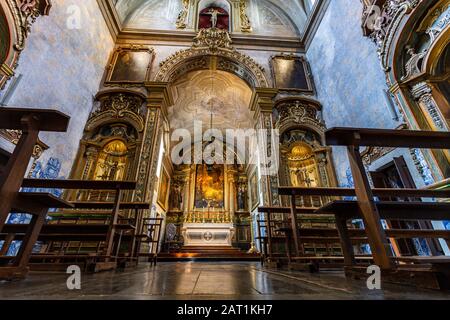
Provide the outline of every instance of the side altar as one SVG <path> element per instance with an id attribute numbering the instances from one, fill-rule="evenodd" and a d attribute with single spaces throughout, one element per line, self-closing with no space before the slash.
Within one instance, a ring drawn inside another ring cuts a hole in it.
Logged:
<path id="1" fill-rule="evenodd" d="M 230 165 L 211 165 L 199 164 L 180 168 L 176 175 L 183 183 L 178 183 L 179 187 L 172 187 L 172 199 L 179 200 L 171 202 L 171 208 L 180 212 L 178 220 L 181 224 L 178 231 L 184 247 L 232 247 L 236 241 L 236 237 L 239 232 L 239 226 L 235 225 L 236 221 L 235 212 L 241 212 L 245 207 L 246 189 L 239 178 L 240 173 L 237 167 Z"/>

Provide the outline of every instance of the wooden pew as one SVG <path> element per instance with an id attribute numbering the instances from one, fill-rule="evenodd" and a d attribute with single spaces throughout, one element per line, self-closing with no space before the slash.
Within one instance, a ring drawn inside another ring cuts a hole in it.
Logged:
<path id="1" fill-rule="evenodd" d="M 360 147 L 383 147 L 406 148 L 433 149 L 450 149 L 450 132 L 396 130 L 371 129 L 351 128 L 334 128 L 329 130 L 325 134 L 326 144 L 330 146 L 346 146 L 357 197 L 358 206 L 363 218 L 365 224 L 370 246 L 374 257 L 375 263 L 382 269 L 388 271 L 394 269 L 390 247 L 384 230 L 381 224 L 379 211 L 375 203 L 374 194 L 371 188 L 365 169 L 360 152 Z"/>
<path id="2" fill-rule="evenodd" d="M 367 146 L 410 148 L 421 148 L 450 149 L 450 132 L 434 132 L 341 128 L 328 130 L 325 135 L 327 144 L 335 146 L 341 145 L 347 147 L 355 189 L 321 188 L 317 189 L 284 187 L 280 188 L 279 195 L 291 195 L 291 220 L 293 237 L 296 244 L 296 251 L 299 252 L 298 241 L 299 235 L 296 227 L 295 213 L 296 196 L 315 194 L 325 196 L 356 196 L 356 201 L 336 201 L 316 212 L 326 214 L 332 213 L 336 215 L 336 223 L 339 230 L 342 246 L 345 252 L 345 260 L 347 265 L 355 266 L 352 246 L 348 233 L 346 222 L 349 216 L 357 216 L 363 219 L 368 242 L 371 248 L 375 264 L 381 268 L 385 276 L 396 281 L 402 277 L 406 279 L 411 276 L 412 268 L 406 269 L 397 263 L 398 259 L 393 259 L 388 240 L 388 231 L 383 229 L 380 219 L 407 219 L 444 220 L 449 219 L 450 206 L 446 203 L 390 201 L 377 201 L 376 196 L 383 198 L 407 197 L 412 198 L 449 198 L 448 190 L 377 189 L 371 189 L 360 153 L 360 147 Z M 428 278 L 423 283 L 429 282 L 431 287 L 444 287 L 450 285 L 450 274 L 441 272 L 439 275 L 431 270 L 418 270 L 413 274 L 419 278 L 427 274 Z M 447 268 L 450 264 L 450 259 L 446 257 L 439 260 L 442 271 L 443 261 L 448 261 Z M 433 233 L 429 232 L 427 236 L 437 235 L 445 236 L 440 230 Z M 427 261 L 420 257 L 416 257 L 414 261 Z M 354 268 L 352 269 L 363 274 L 363 269 Z M 409 231 L 409 236 L 414 236 L 413 232 Z"/>
<path id="3" fill-rule="evenodd" d="M 16 146 L 14 151 L 3 170 L 0 179 L 0 199 L 3 199 L 0 203 L 0 232 L 3 227 L 14 203 L 17 199 L 18 192 L 22 184 L 22 182 L 26 174 L 26 170 L 33 153 L 34 147 L 38 139 L 39 131 L 64 132 L 68 129 L 69 117 L 55 110 L 30 109 L 8 108 L 0 108 L 0 129 L 6 129 L 21 130 L 22 134 Z"/>
<path id="4" fill-rule="evenodd" d="M 0 269 L 0 279 L 24 278 L 27 274 L 29 257 L 44 221 L 49 208 L 70 208 L 70 204 L 47 193 L 23 193 L 19 191 L 32 155 L 40 131 L 64 132 L 68 129 L 69 117 L 55 110 L 8 108 L 0 108 L 0 129 L 21 130 L 22 134 L 12 154 L 10 155 L 3 153 L 4 164 L 0 171 L 0 231 L 1 233 L 8 217 L 11 212 L 27 213 L 33 215 L 27 229 L 17 256 L 12 258 L 4 257 L 13 239 L 12 235 L 8 237 L 1 249 L 3 263 Z"/>
<path id="5" fill-rule="evenodd" d="M 95 181 L 73 180 L 50 180 L 24 179 L 22 186 L 29 188 L 50 188 L 70 190 L 111 190 L 115 192 L 114 202 L 72 202 L 70 211 L 64 211 L 60 213 L 51 213 L 50 217 L 55 219 L 44 225 L 38 241 L 54 242 L 59 241 L 65 243 L 72 241 L 89 241 L 106 243 L 101 252 L 88 252 L 83 255 L 79 254 L 76 258 L 85 268 L 95 272 L 99 271 L 115 269 L 117 265 L 122 266 L 132 261 L 137 265 L 137 256 L 127 253 L 122 258 L 119 251 L 121 242 L 125 240 L 129 240 L 131 250 L 135 250 L 136 242 L 136 225 L 140 218 L 139 210 L 150 209 L 150 204 L 122 202 L 122 195 L 125 190 L 134 190 L 137 183 L 128 181 Z M 32 255 L 32 269 L 45 270 L 45 268 L 62 270 L 67 263 L 73 261 L 74 255 L 66 254 L 62 251 L 57 255 Z M 67 214 L 76 214 L 81 221 L 85 217 L 89 218 L 93 211 L 98 218 L 95 224 L 63 223 Z M 17 240 L 23 235 L 23 226 L 17 225 L 5 225 L 4 238 L 14 233 Z M 120 210 L 133 210 L 136 216 L 132 219 L 124 219 L 119 216 Z M 55 224 L 58 220 L 59 224 Z"/>
<path id="6" fill-rule="evenodd" d="M 315 208 L 296 208 L 296 214 L 319 215 L 336 215 L 337 229 L 309 228 L 301 228 L 297 225 L 299 244 L 310 243 L 340 243 L 344 256 L 338 259 L 334 256 L 322 257 L 310 257 L 303 254 L 289 256 L 290 240 L 292 233 L 290 226 L 290 218 L 283 221 L 287 228 L 277 228 L 281 231 L 287 236 L 283 239 L 288 254 L 287 259 L 290 263 L 301 261 L 308 264 L 317 261 L 322 261 L 321 267 L 327 267 L 326 261 L 331 262 L 336 266 L 344 267 L 362 262 L 365 266 L 372 258 L 361 256 L 356 257 L 353 251 L 353 245 L 369 243 L 364 229 L 347 229 L 347 220 L 361 218 L 355 201 L 336 201 L 319 209 Z M 411 208 L 417 207 L 417 203 L 408 204 L 409 207 L 397 210 L 398 204 L 380 202 L 380 212 L 383 219 L 419 220 L 423 218 L 430 219 L 429 208 L 436 207 L 432 204 L 425 204 L 421 214 L 417 210 L 411 217 Z M 450 235 L 450 230 L 410 230 L 390 229 L 385 231 L 388 237 L 393 239 L 414 238 L 439 238 L 448 239 Z M 272 245 L 274 238 L 271 233 L 275 228 L 270 228 L 266 232 L 269 244 L 268 255 L 268 265 L 274 267 L 280 266 L 280 260 L 286 259 L 286 256 L 274 256 Z M 287 207 L 260 207 L 258 211 L 267 215 L 266 225 L 273 213 L 282 213 L 287 216 L 292 210 Z M 324 193 L 329 196 L 330 190 L 319 188 L 310 189 L 304 188 L 299 188 L 294 192 L 309 194 L 320 195 Z M 444 204 L 440 210 L 433 211 L 432 219 L 441 220 L 449 217 L 448 205 Z M 438 192 L 430 195 L 443 197 L 447 197 L 449 192 Z M 415 194 L 430 194 L 426 191 L 414 190 Z M 387 193 L 384 189 L 375 189 L 374 193 Z M 340 192 L 353 193 L 354 190 L 348 189 Z M 404 188 L 401 193 L 407 193 Z M 343 263 L 333 263 L 338 261 Z"/>

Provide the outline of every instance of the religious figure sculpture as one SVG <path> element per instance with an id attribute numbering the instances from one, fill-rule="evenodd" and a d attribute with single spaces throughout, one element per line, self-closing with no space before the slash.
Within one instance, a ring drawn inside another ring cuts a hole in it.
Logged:
<path id="1" fill-rule="evenodd" d="M 176 26 L 179 29 L 184 29 L 187 27 L 186 23 L 186 19 L 188 15 L 189 9 L 189 1 L 191 0 L 182 0 L 183 7 L 181 13 L 180 11 L 179 15 L 177 19 Z"/>
<path id="2" fill-rule="evenodd" d="M 211 15 L 211 28 L 215 28 L 217 27 L 218 17 L 220 15 L 226 15 L 221 13 L 220 12 L 218 9 L 212 8 L 205 14 L 207 14 Z"/>
<path id="3" fill-rule="evenodd" d="M 241 31 L 244 32 L 251 32 L 252 30 L 251 24 L 247 14 L 246 12 L 247 8 L 247 0 L 241 0 L 240 3 L 240 11 L 241 27 Z"/>
<path id="4" fill-rule="evenodd" d="M 181 184 L 176 182 L 177 183 L 174 183 L 171 196 L 171 208 L 175 210 L 181 210 L 183 200 L 181 192 L 182 191 Z"/>
<path id="5" fill-rule="evenodd" d="M 238 188 L 238 210 L 240 211 L 244 211 L 245 209 L 245 204 L 246 190 L 244 185 L 242 184 L 240 184 Z"/>

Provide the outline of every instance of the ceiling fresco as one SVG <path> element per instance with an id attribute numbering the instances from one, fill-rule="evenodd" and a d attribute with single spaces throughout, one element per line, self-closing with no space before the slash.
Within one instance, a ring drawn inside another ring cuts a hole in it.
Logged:
<path id="1" fill-rule="evenodd" d="M 287 1 L 275 0 L 248 0 L 248 15 L 253 29 L 252 33 L 256 35 L 275 36 L 299 36 L 304 28 L 307 21 L 307 16 L 306 11 L 300 1 L 291 0 Z M 157 30 L 176 30 L 176 21 L 182 7 L 182 1 L 178 0 L 116 0 L 115 6 L 119 16 L 125 28 Z"/>

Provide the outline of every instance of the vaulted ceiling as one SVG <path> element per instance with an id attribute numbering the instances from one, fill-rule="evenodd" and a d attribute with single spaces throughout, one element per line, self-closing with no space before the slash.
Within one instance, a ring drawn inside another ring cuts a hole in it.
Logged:
<path id="1" fill-rule="evenodd" d="M 175 104 L 168 109 L 170 123 L 173 128 L 184 128 L 190 131 L 193 130 L 194 121 L 201 121 L 203 125 L 203 129 L 208 129 L 211 125 L 211 113 L 213 116 L 213 128 L 225 132 L 226 129 L 252 129 L 252 114 L 249 107 L 252 94 L 252 91 L 244 81 L 236 76 L 223 71 L 196 71 L 187 74 L 180 78 L 173 84 L 172 88 Z"/>
<path id="2" fill-rule="evenodd" d="M 304 28 L 307 21 L 307 14 L 302 0 L 248 0 L 248 8 L 247 12 L 252 24 L 254 34 L 272 36 L 276 35 L 293 36 L 299 36 Z M 175 22 L 182 7 L 182 0 L 116 0 L 116 10 L 125 28 L 130 28 L 158 30 L 176 30 Z"/>

